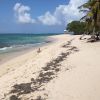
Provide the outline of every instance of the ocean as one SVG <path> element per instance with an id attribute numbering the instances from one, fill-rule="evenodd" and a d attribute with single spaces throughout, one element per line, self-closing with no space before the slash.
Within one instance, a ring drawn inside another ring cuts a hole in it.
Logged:
<path id="1" fill-rule="evenodd" d="M 14 52 L 21 51 L 19 50 L 31 48 L 42 44 L 45 44 L 48 40 L 47 41 L 48 36 L 51 36 L 51 34 L 0 34 L 0 54 Z"/>

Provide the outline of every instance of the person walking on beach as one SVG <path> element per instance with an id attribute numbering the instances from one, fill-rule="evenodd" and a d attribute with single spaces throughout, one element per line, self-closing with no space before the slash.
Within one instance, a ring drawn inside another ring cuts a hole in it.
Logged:
<path id="1" fill-rule="evenodd" d="M 37 51 L 37 53 L 40 53 L 41 52 L 40 47 Z"/>

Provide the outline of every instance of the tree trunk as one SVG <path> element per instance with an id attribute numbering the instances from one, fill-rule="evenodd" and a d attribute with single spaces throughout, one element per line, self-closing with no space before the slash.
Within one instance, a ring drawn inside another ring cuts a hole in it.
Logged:
<path id="1" fill-rule="evenodd" d="M 98 4 L 97 9 L 97 31 L 100 31 L 100 0 L 96 0 L 98 1 L 98 3 L 97 6 Z"/>

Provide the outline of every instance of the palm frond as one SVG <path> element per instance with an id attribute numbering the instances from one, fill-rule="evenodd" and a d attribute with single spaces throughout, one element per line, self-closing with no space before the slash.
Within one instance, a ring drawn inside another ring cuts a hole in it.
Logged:
<path id="1" fill-rule="evenodd" d="M 87 15 L 83 16 L 80 20 L 82 21 L 86 19 L 87 17 Z"/>
<path id="2" fill-rule="evenodd" d="M 83 9 L 78 12 L 88 13 L 89 12 L 88 8 L 87 10 L 85 9 Z"/>

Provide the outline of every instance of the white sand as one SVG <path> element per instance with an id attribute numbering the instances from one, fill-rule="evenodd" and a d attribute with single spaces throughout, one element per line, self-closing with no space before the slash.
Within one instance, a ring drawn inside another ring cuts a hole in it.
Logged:
<path id="1" fill-rule="evenodd" d="M 40 95 L 45 97 L 47 96 L 47 100 L 99 100 L 100 98 L 100 77 L 99 79 L 100 73 L 100 60 L 99 62 L 100 56 L 100 44 L 99 42 L 95 43 L 86 43 L 85 41 L 81 41 L 79 40 L 79 36 L 65 35 L 61 35 L 57 36 L 53 36 L 52 38 L 57 39 L 57 41 L 47 46 L 45 46 L 41 48 L 42 52 L 38 54 L 37 54 L 36 50 L 29 52 L 28 53 L 13 59 L 6 63 L 2 65 L 0 65 L 0 100 L 9 100 L 10 94 L 7 93 L 12 90 L 12 86 L 16 84 L 22 83 L 26 83 L 30 82 L 30 79 L 37 76 L 37 73 L 35 74 L 32 73 L 37 72 L 41 70 L 41 68 L 45 66 L 47 62 L 51 61 L 53 59 L 58 57 L 61 52 L 64 52 L 68 49 L 66 48 L 62 48 L 62 45 L 68 43 L 66 42 L 72 39 L 73 39 L 72 44 L 70 45 L 75 46 L 79 49 L 79 52 L 74 53 L 68 56 L 69 57 L 62 62 L 61 63 L 61 71 L 57 74 L 57 78 L 55 78 L 44 86 L 46 90 L 37 92 L 21 95 L 22 100 L 29 100 L 33 99 L 37 96 Z"/>

